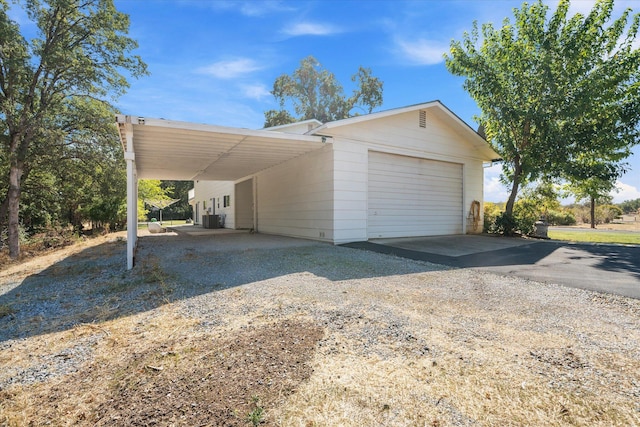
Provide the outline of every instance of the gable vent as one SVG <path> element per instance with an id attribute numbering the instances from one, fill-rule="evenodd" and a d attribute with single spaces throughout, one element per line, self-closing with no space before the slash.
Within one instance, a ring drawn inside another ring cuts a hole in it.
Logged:
<path id="1" fill-rule="evenodd" d="M 422 110 L 420 111 L 419 112 L 419 127 L 424 128 L 426 128 L 426 124 L 427 120 L 426 115 L 426 111 Z"/>

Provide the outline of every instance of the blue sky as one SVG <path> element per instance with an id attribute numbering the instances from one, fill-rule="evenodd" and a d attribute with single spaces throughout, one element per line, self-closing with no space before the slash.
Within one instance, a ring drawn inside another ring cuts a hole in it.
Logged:
<path id="1" fill-rule="evenodd" d="M 148 64 L 151 75 L 131 82 L 131 89 L 116 103 L 123 113 L 142 116 L 248 128 L 261 128 L 264 122 L 264 111 L 279 107 L 269 92 L 276 77 L 283 73 L 290 74 L 304 57 L 313 55 L 342 82 L 348 94 L 352 89 L 350 77 L 361 65 L 367 67 L 384 82 L 384 103 L 379 111 L 439 99 L 475 129 L 473 116 L 479 113 L 474 101 L 462 88 L 463 79 L 449 75 L 441 55 L 447 50 L 451 39 L 461 39 L 463 32 L 471 29 L 474 19 L 480 23 L 491 22 L 499 26 L 505 17 L 512 17 L 512 8 L 520 6 L 520 2 L 511 0 L 423 1 L 340 1 L 336 0 L 304 1 L 115 0 L 116 7 L 131 16 L 130 35 L 140 43 L 138 52 Z M 623 191 L 614 195 L 614 201 L 640 198 L 640 147 L 636 146 L 634 156 L 628 160 L 632 170 L 623 176 L 620 183 Z M 499 166 L 485 170 L 485 200 L 504 201 L 508 191 L 498 182 Z M 593 0 L 573 0 L 572 12 L 587 13 L 593 4 Z M 640 13 L 640 2 L 617 0 L 617 13 L 630 6 Z M 548 0 L 553 10 L 558 0 Z"/>

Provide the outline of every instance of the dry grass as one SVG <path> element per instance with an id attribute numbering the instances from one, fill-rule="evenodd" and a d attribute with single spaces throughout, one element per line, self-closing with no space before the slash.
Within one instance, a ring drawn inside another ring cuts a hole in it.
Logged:
<path id="1" fill-rule="evenodd" d="M 640 231 L 640 215 L 639 220 L 635 221 L 629 221 L 621 223 L 617 223 L 599 224 L 597 225 L 597 229 L 606 230 L 629 231 Z M 582 223 L 573 227 L 580 228 L 586 228 L 590 229 L 590 224 L 586 223 Z"/>
<path id="2" fill-rule="evenodd" d="M 3 352 L 0 364 L 26 368 L 34 364 L 34 356 L 45 354 L 62 355 L 66 349 L 83 341 L 92 343 L 92 359 L 82 364 L 77 372 L 28 385 L 8 387 L 0 392 L 0 425 L 18 426 L 51 424 L 57 425 L 150 425 L 162 419 L 161 425 L 219 425 L 246 425 L 247 418 L 255 406 L 254 395 L 263 405 L 276 406 L 312 373 L 308 361 L 323 330 L 305 319 L 275 323 L 246 325 L 238 330 L 221 328 L 213 335 L 204 332 L 195 320 L 183 318 L 167 306 L 152 314 L 146 313 L 97 325 L 80 325 L 72 330 L 25 341 Z M 281 351 L 286 344 L 288 352 Z"/>
<path id="3" fill-rule="evenodd" d="M 25 276 L 51 266 L 55 263 L 72 255 L 77 254 L 88 248 L 94 247 L 118 240 L 122 240 L 126 237 L 126 232 L 119 232 L 110 234 L 93 236 L 77 242 L 60 249 L 31 250 L 28 246 L 22 250 L 21 256 L 19 260 L 11 260 L 8 256 L 8 251 L 4 250 L 0 251 L 0 281 L 7 277 L 12 276 L 16 277 L 16 274 L 22 272 L 24 277 Z M 112 246 L 105 246 L 105 251 L 113 250 Z"/>
<path id="4" fill-rule="evenodd" d="M 334 281 L 305 272 L 288 275 L 285 284 L 277 278 L 216 292 L 206 302 L 220 309 L 221 317 L 212 323 L 185 315 L 179 301 L 149 311 L 13 342 L 0 353 L 0 366 L 17 370 L 34 369 L 48 361 L 74 357 L 70 349 L 85 347 L 90 354 L 67 373 L 0 389 L 0 426 L 47 425 L 153 425 L 416 426 L 482 425 L 491 426 L 534 425 L 557 426 L 640 426 L 640 302 L 468 271 L 453 270 L 369 279 Z M 152 262 L 140 272 L 141 279 L 168 284 L 169 273 Z M 129 289 L 113 282 L 105 291 L 117 295 Z M 26 275 L 30 266 L 23 265 L 24 270 L 13 270 L 13 275 Z"/>
<path id="5" fill-rule="evenodd" d="M 15 311 L 10 305 L 4 304 L 0 304 L 0 318 L 11 315 L 11 314 L 15 313 Z"/>
<path id="6" fill-rule="evenodd" d="M 430 346 L 424 354 L 403 352 L 393 342 L 385 344 L 396 353 L 391 358 L 363 353 L 357 341 L 334 335 L 339 352 L 317 352 L 314 374 L 301 390 L 290 397 L 286 405 L 278 408 L 276 419 L 279 425 L 432 425 L 436 426 L 453 425 L 543 425 L 547 426 L 584 425 L 621 426 L 640 425 L 640 406 L 632 396 L 622 396 L 621 389 L 633 390 L 639 395 L 640 363 L 637 353 L 620 354 L 615 351 L 593 353 L 583 352 L 570 335 L 557 330 L 544 333 L 516 327 L 523 319 L 513 318 L 514 324 L 495 323 L 489 313 L 478 312 L 477 308 L 445 303 L 437 298 L 430 304 L 413 304 L 408 299 L 404 310 L 414 310 L 425 323 L 421 330 L 415 332 L 417 337 L 424 337 Z M 596 327 L 593 335 L 605 332 Z"/>

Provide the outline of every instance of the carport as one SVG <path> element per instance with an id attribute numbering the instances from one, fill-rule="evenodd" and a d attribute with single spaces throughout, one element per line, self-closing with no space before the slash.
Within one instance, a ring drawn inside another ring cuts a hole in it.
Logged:
<path id="1" fill-rule="evenodd" d="M 133 268 L 137 241 L 137 195 L 138 179 L 183 180 L 193 181 L 204 180 L 236 181 L 323 147 L 326 139 L 319 136 L 289 134 L 273 131 L 244 129 L 124 115 L 117 115 L 116 120 L 127 166 L 127 268 Z"/>

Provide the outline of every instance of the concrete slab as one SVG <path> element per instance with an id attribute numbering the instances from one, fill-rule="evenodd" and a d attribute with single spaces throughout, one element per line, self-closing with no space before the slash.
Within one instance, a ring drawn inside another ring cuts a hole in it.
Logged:
<path id="1" fill-rule="evenodd" d="M 369 240 L 375 244 L 416 251 L 452 257 L 456 257 L 491 251 L 539 243 L 539 240 L 483 235 L 449 235 L 445 236 L 437 236 L 402 238 L 376 239 Z"/>
<path id="2" fill-rule="evenodd" d="M 400 239 L 378 239 L 366 242 L 351 243 L 344 246 L 362 249 L 461 268 L 475 268 L 501 274 L 522 277 L 532 280 L 559 284 L 572 287 L 620 295 L 640 299 L 640 245 L 577 244 L 568 242 L 470 235 Z"/>
<path id="3" fill-rule="evenodd" d="M 167 230 L 179 234 L 185 234 L 191 236 L 215 235 L 238 234 L 248 234 L 250 230 L 240 230 L 220 228 L 216 229 L 210 229 L 204 228 L 199 225 L 192 225 L 187 225 L 171 226 L 167 227 Z"/>

